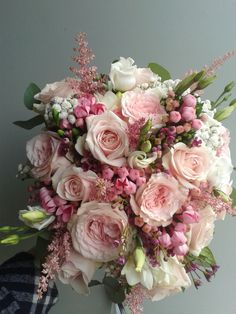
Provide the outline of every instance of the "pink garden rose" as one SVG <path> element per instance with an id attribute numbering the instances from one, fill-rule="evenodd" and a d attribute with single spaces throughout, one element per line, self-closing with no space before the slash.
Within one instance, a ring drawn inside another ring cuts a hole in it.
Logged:
<path id="1" fill-rule="evenodd" d="M 80 294 L 84 294 L 87 295 L 89 294 L 89 290 L 88 285 L 92 278 L 96 270 L 96 264 L 95 262 L 85 258 L 78 253 L 74 251 L 71 251 L 69 256 L 66 261 L 62 266 L 58 274 L 59 279 L 62 283 L 66 284 L 70 284 L 75 291 Z"/>
<path id="2" fill-rule="evenodd" d="M 210 161 L 209 152 L 205 147 L 195 147 L 189 148 L 183 143 L 177 143 L 170 150 L 165 156 L 164 154 L 162 161 L 165 168 L 170 171 L 170 172 L 181 184 L 187 188 L 195 188 L 195 185 L 201 182 L 206 180 L 210 165 Z"/>
<path id="3" fill-rule="evenodd" d="M 115 114 L 113 112 L 107 111 L 102 114 L 97 116 L 93 115 L 86 118 L 86 120 L 88 131 L 86 139 L 87 144 L 89 149 L 94 157 L 103 163 L 113 166 L 120 167 L 126 162 L 124 156 L 126 156 L 128 152 L 128 137 L 126 132 L 127 124 L 123 121 Z"/>
<path id="4" fill-rule="evenodd" d="M 92 202 L 83 203 L 79 209 L 76 215 L 74 215 L 69 223 L 68 228 L 71 233 L 72 241 L 74 249 L 85 257 L 98 262 L 107 262 L 119 257 L 121 238 L 122 234 L 128 223 L 128 219 L 125 212 L 116 208 L 112 208 L 110 203 L 99 203 L 95 201 Z"/>
<path id="5" fill-rule="evenodd" d="M 62 97 L 64 98 L 71 97 L 74 93 L 73 89 L 70 87 L 69 83 L 64 80 L 61 81 L 48 84 L 41 90 L 41 92 L 35 95 L 34 98 L 44 103 L 45 104 L 49 103 L 51 99 L 57 96 L 58 97 Z"/>
<path id="6" fill-rule="evenodd" d="M 64 168 L 58 169 L 52 178 L 52 183 L 54 189 L 61 198 L 70 201 L 87 201 L 91 190 L 91 185 L 96 182 L 97 176 L 93 171 L 88 171 L 84 172 L 82 168 L 76 167 L 72 165 L 64 169 Z"/>
<path id="7" fill-rule="evenodd" d="M 26 147 L 26 151 L 27 157 L 33 167 L 31 170 L 33 176 L 38 179 L 45 180 L 49 180 L 52 173 L 53 173 L 59 168 L 67 167 L 71 163 L 64 157 L 59 155 L 59 151 L 61 140 L 51 135 L 52 134 L 43 133 L 38 135 L 37 135 L 27 142 Z"/>
<path id="8" fill-rule="evenodd" d="M 129 119 L 129 123 L 133 123 L 138 120 L 142 118 L 148 119 L 148 118 L 152 119 L 153 126 L 157 127 L 163 125 L 163 121 L 162 120 L 163 116 L 166 116 L 166 112 L 164 108 L 160 103 L 160 97 L 155 89 L 147 90 L 142 90 L 137 88 L 136 90 L 130 91 L 124 93 L 121 100 L 122 114 Z"/>
<path id="9" fill-rule="evenodd" d="M 170 224 L 172 220 L 173 215 L 180 209 L 187 197 L 188 190 L 180 187 L 177 181 L 172 177 L 163 173 L 153 174 L 147 183 L 142 185 L 138 190 L 135 196 L 131 195 L 130 203 L 133 210 L 135 214 L 139 216 L 148 224 L 152 226 L 166 226 Z"/>
<path id="10" fill-rule="evenodd" d="M 197 256 L 198 256 L 203 248 L 209 245 L 212 239 L 213 239 L 214 227 L 215 220 L 217 219 L 217 215 L 216 214 L 210 205 L 208 205 L 204 208 L 199 210 L 199 222 L 194 224 L 190 224 L 190 230 L 189 251 L 193 254 Z"/>

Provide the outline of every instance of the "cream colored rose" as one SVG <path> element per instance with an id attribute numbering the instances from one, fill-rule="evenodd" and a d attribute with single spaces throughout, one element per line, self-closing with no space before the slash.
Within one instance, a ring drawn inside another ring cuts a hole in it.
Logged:
<path id="1" fill-rule="evenodd" d="M 52 98 L 57 96 L 58 97 L 62 97 L 64 98 L 71 97 L 74 93 L 73 89 L 70 87 L 69 83 L 64 80 L 61 81 L 48 84 L 41 90 L 41 92 L 35 95 L 34 98 L 46 104 L 49 103 Z"/>
<path id="2" fill-rule="evenodd" d="M 177 143 L 171 148 L 169 152 L 163 156 L 162 161 L 164 167 L 185 187 L 190 189 L 195 188 L 198 183 L 206 181 L 207 176 L 210 168 L 210 162 L 209 151 L 204 147 L 194 147 L 190 148 L 183 143 Z"/>
<path id="3" fill-rule="evenodd" d="M 185 270 L 184 266 L 180 263 L 176 257 L 169 257 L 166 261 L 162 255 L 160 261 L 160 266 L 156 267 L 152 269 L 154 280 L 154 288 L 148 292 L 152 297 L 152 301 L 157 301 L 161 300 L 170 295 L 175 294 L 182 291 L 182 288 L 187 288 L 191 286 L 191 281 L 188 275 Z"/>
<path id="4" fill-rule="evenodd" d="M 125 163 L 126 159 L 124 158 L 128 152 L 128 144 L 129 146 L 128 138 L 126 130 L 127 124 L 123 121 L 115 114 L 113 112 L 107 111 L 100 115 L 95 115 L 87 117 L 86 120 L 88 131 L 86 138 L 86 142 L 89 149 L 92 154 L 95 158 L 103 163 L 113 166 L 120 167 Z"/>
<path id="5" fill-rule="evenodd" d="M 65 284 L 70 284 L 72 287 L 77 293 L 82 294 L 88 295 L 89 293 L 89 289 L 88 285 L 92 278 L 95 272 L 97 267 L 95 262 L 85 258 L 79 254 L 74 251 L 71 251 L 69 257 L 68 257 L 66 262 L 62 265 L 58 274 L 58 277 L 61 282 Z"/>
<path id="6" fill-rule="evenodd" d="M 197 256 L 199 255 L 201 251 L 204 247 L 208 246 L 213 238 L 214 228 L 214 224 L 217 218 L 216 214 L 210 205 L 208 205 L 203 209 L 199 210 L 199 222 L 194 224 L 190 224 L 189 243 L 189 251 L 193 254 Z"/>

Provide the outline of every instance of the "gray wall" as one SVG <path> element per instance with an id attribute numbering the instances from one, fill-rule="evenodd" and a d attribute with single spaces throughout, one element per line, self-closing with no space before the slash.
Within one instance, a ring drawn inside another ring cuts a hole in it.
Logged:
<path id="1" fill-rule="evenodd" d="M 0 159 L 0 224 L 13 224 L 17 222 L 16 214 L 18 210 L 24 208 L 26 201 L 26 185 L 14 179 L 18 163 L 25 160 L 25 141 L 38 131 L 27 132 L 12 125 L 13 120 L 29 118 L 31 114 L 24 109 L 22 99 L 23 92 L 29 82 L 33 81 L 43 87 L 45 83 L 61 79 L 69 75 L 68 68 L 71 64 L 73 37 L 77 32 L 84 31 L 88 33 L 89 42 L 96 54 L 96 63 L 101 71 L 108 72 L 110 62 L 120 56 L 132 56 L 140 66 L 144 66 L 150 61 L 156 61 L 168 67 L 174 77 L 182 76 L 188 69 L 199 69 L 214 58 L 236 47 L 236 21 L 235 16 L 236 0 L 197 0 L 181 0 L 177 1 L 163 0 L 93 0 L 39 0 L 0 0 L 0 28 L 1 32 L 0 43 L 0 131 L 1 150 Z M 235 269 L 236 249 L 235 243 L 236 229 L 236 220 L 227 218 L 226 223 L 218 222 L 212 248 L 221 267 L 213 283 L 204 285 L 197 293 L 193 287 L 186 292 L 157 303 L 146 303 L 144 313 L 179 314 L 234 314 L 236 310 L 235 289 L 236 273 Z M 71 291 L 69 287 L 59 286 L 62 297 L 51 313 L 55 314 L 94 313 L 100 314 L 109 313 L 109 303 L 105 301 L 103 291 L 93 290 L 91 299 L 79 297 Z M 215 85 L 211 87 L 206 95 L 215 98 L 225 83 L 236 78 L 236 57 L 225 64 L 218 72 L 219 77 Z M 19 250 L 30 248 L 32 243 L 28 242 L 20 247 L 12 248 L 0 248 L 0 262 Z M 236 125 L 235 116 L 226 122 L 232 132 L 232 148 L 234 164 L 236 164 Z"/>

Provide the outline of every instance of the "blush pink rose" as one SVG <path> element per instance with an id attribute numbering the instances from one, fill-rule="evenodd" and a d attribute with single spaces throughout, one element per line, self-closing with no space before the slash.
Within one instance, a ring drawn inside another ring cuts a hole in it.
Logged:
<path id="1" fill-rule="evenodd" d="M 41 91 L 41 92 L 35 95 L 34 98 L 44 103 L 45 104 L 49 103 L 51 99 L 57 96 L 57 97 L 61 97 L 65 98 L 70 97 L 75 94 L 74 93 L 73 89 L 70 87 L 69 83 L 64 80 L 56 82 L 49 84 L 47 84 Z"/>
<path id="2" fill-rule="evenodd" d="M 153 90 L 148 90 L 134 89 L 136 90 L 125 92 L 123 95 L 121 101 L 122 110 L 122 114 L 129 119 L 129 123 L 133 123 L 138 120 L 142 118 L 148 119 L 150 118 L 152 120 L 153 126 L 157 127 L 163 125 L 163 121 L 162 120 L 163 116 L 166 116 L 166 112 L 164 108 L 160 103 L 160 97 L 158 93 Z"/>
<path id="3" fill-rule="evenodd" d="M 170 224 L 172 220 L 173 215 L 179 210 L 187 198 L 188 190 L 180 187 L 176 179 L 170 176 L 163 173 L 153 174 L 147 183 L 142 185 L 138 190 L 135 196 L 131 195 L 130 203 L 133 210 L 136 215 L 141 217 L 148 224 L 152 226 L 166 226 Z"/>
<path id="4" fill-rule="evenodd" d="M 97 176 L 93 171 L 85 171 L 81 168 L 72 165 L 64 169 L 63 168 L 58 169 L 52 178 L 52 183 L 54 189 L 61 198 L 70 201 L 87 201 L 89 197 L 91 190 L 92 184 L 96 182 Z"/>
<path id="5" fill-rule="evenodd" d="M 93 115 L 86 118 L 86 120 L 88 131 L 86 139 L 87 144 L 89 149 L 94 157 L 103 163 L 113 166 L 120 167 L 126 162 L 124 156 L 126 156 L 128 152 L 128 137 L 126 132 L 127 124 L 123 121 L 115 114 L 113 112 L 107 111 L 102 114 L 97 116 Z"/>
<path id="6" fill-rule="evenodd" d="M 95 262 L 85 258 L 78 253 L 74 251 L 71 251 L 69 256 L 64 264 L 62 265 L 58 274 L 58 277 L 61 282 L 65 284 L 70 284 L 71 286 L 77 293 L 87 295 L 89 294 L 89 289 L 88 285 L 92 278 L 96 270 L 96 264 Z"/>
<path id="7" fill-rule="evenodd" d="M 64 157 L 59 155 L 59 151 L 61 140 L 54 136 L 46 133 L 41 134 L 37 135 L 27 142 L 26 147 L 26 151 L 27 157 L 33 167 L 31 170 L 32 175 L 36 178 L 42 180 L 49 180 L 51 175 L 60 167 L 66 167 L 70 165 L 70 162 Z"/>
<path id="8" fill-rule="evenodd" d="M 99 203 L 95 201 L 91 202 L 83 203 L 79 209 L 76 215 L 74 215 L 68 225 L 68 228 L 71 233 L 73 248 L 85 257 L 98 262 L 107 262 L 112 260 L 118 258 L 119 254 L 122 234 L 128 223 L 128 219 L 126 214 L 124 211 L 117 208 L 112 208 L 110 203 Z"/>
<path id="9" fill-rule="evenodd" d="M 210 166 L 210 162 L 209 151 L 204 147 L 194 147 L 190 148 L 183 143 L 179 143 L 174 145 L 167 154 L 162 157 L 163 165 L 184 187 L 189 188 L 195 188 L 198 183 L 206 180 L 207 176 Z"/>

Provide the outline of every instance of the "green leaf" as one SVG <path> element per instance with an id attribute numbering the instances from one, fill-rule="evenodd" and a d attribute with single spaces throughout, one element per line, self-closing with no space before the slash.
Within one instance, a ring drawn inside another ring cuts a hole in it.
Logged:
<path id="1" fill-rule="evenodd" d="M 232 205 L 235 206 L 236 206 L 236 190 L 234 187 L 232 191 L 232 192 L 230 196 L 230 197 L 232 200 Z"/>
<path id="2" fill-rule="evenodd" d="M 232 106 L 228 106 L 224 108 L 220 109 L 217 110 L 214 116 L 214 119 L 220 122 L 221 121 L 222 121 L 228 118 L 233 113 L 236 108 L 235 109 L 235 105 L 230 105 Z"/>
<path id="3" fill-rule="evenodd" d="M 200 252 L 199 259 L 200 259 L 206 262 L 207 264 L 212 265 L 216 265 L 216 262 L 214 256 L 212 252 L 209 248 L 210 247 L 204 247 L 206 248 L 202 249 L 201 254 Z"/>
<path id="4" fill-rule="evenodd" d="M 91 280 L 88 285 L 88 287 L 92 287 L 95 286 L 100 285 L 103 283 L 97 280 Z"/>
<path id="5" fill-rule="evenodd" d="M 26 121 L 16 121 L 12 123 L 20 127 L 28 130 L 33 128 L 43 123 L 44 122 L 44 118 L 42 115 L 38 115 Z"/>
<path id="6" fill-rule="evenodd" d="M 34 83 L 30 83 L 26 90 L 24 94 L 24 105 L 30 110 L 34 109 L 33 108 L 33 104 L 38 102 L 38 101 L 34 99 L 34 96 L 42 90 Z"/>
<path id="7" fill-rule="evenodd" d="M 116 303 L 122 303 L 125 299 L 125 293 L 123 288 L 119 282 L 113 277 L 106 276 L 103 280 L 104 287 L 109 299 L 113 302 Z"/>
<path id="8" fill-rule="evenodd" d="M 156 63 L 149 63 L 148 67 L 150 68 L 152 72 L 158 75 L 162 78 L 162 82 L 163 81 L 171 79 L 171 76 L 167 69 L 166 69 L 160 65 Z"/>
<path id="9" fill-rule="evenodd" d="M 204 77 L 205 73 L 205 71 L 201 71 L 199 72 L 190 74 L 190 75 L 186 77 L 180 82 L 179 82 L 175 88 L 175 94 L 178 96 L 182 95 L 191 85 L 197 82 Z"/>
<path id="10" fill-rule="evenodd" d="M 201 79 L 198 83 L 197 89 L 202 90 L 204 89 L 214 82 L 216 78 L 216 75 L 211 76 L 206 78 Z"/>
<path id="11" fill-rule="evenodd" d="M 59 126 L 60 118 L 60 114 L 54 107 L 52 110 L 53 119 L 57 126 Z"/>
<path id="12" fill-rule="evenodd" d="M 51 242 L 40 236 L 37 237 L 37 238 L 35 250 L 35 255 L 36 263 L 39 265 L 43 262 L 44 258 L 46 255 L 48 251 L 47 250 L 49 243 Z"/>

